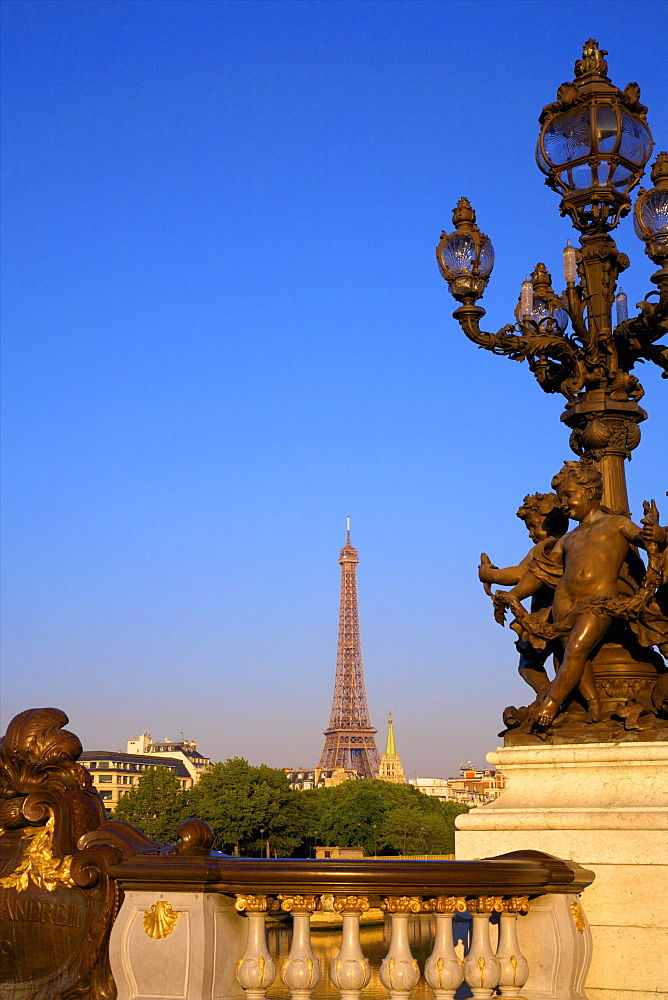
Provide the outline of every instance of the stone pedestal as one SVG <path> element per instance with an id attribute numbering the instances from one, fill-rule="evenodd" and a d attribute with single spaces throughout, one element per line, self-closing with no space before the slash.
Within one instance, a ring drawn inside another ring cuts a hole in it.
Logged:
<path id="1" fill-rule="evenodd" d="M 243 953 L 246 924 L 235 911 L 233 899 L 214 893 L 128 891 L 114 926 L 110 941 L 110 961 L 120 1000 L 236 1000 L 244 995 L 235 978 L 236 963 Z"/>
<path id="2" fill-rule="evenodd" d="M 495 802 L 457 818 L 456 859 L 486 858 L 521 849 L 535 849 L 578 863 L 596 873 L 596 880 L 584 893 L 582 902 L 592 930 L 593 954 L 585 989 L 589 1000 L 664 1000 L 668 996 L 668 742 L 504 747 L 488 755 L 488 761 L 507 778 L 507 788 Z M 525 932 L 531 938 L 533 921 L 525 922 Z M 522 995 L 532 996 L 530 979 Z"/>

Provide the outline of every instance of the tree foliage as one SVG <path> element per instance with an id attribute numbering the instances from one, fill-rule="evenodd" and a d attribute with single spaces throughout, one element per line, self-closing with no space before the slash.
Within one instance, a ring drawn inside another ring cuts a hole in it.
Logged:
<path id="1" fill-rule="evenodd" d="M 320 844 L 348 847 L 361 846 L 366 854 L 449 854 L 454 852 L 454 819 L 459 813 L 468 811 L 468 807 L 452 802 L 447 802 L 425 795 L 413 786 L 392 784 L 378 780 L 352 780 L 337 786 L 302 793 L 309 803 L 308 811 L 311 837 Z"/>
<path id="2" fill-rule="evenodd" d="M 181 790 L 179 781 L 171 771 L 163 766 L 156 766 L 148 769 L 142 774 L 137 785 L 120 799 L 114 812 L 113 818 L 127 821 L 137 827 L 157 843 L 170 844 L 176 842 L 178 825 L 189 815 L 187 793 Z"/>
<path id="3" fill-rule="evenodd" d="M 216 849 L 245 856 L 258 856 L 266 850 L 275 857 L 308 856 L 316 844 L 349 847 L 361 846 L 366 854 L 451 854 L 454 850 L 454 821 L 457 814 L 468 811 L 468 807 L 426 796 L 411 785 L 396 785 L 378 780 L 351 780 L 334 787 L 299 792 L 290 789 L 286 772 L 263 765 L 254 768 L 243 758 L 231 758 L 208 769 L 193 788 L 183 793 L 175 776 L 162 766 L 144 772 L 137 787 L 119 801 L 114 817 L 131 822 L 160 843 L 174 843 L 181 820 L 194 815 L 208 822 L 214 830 Z"/>
<path id="4" fill-rule="evenodd" d="M 225 762 L 216 764 L 204 774 L 190 792 L 191 813 L 211 824 L 216 836 L 216 849 L 245 856 L 259 856 L 263 849 L 274 856 L 290 856 L 303 839 L 305 832 L 305 824 L 299 792 L 290 789 L 288 778 L 284 771 L 263 765 L 255 768 L 242 758 L 232 758 Z"/>

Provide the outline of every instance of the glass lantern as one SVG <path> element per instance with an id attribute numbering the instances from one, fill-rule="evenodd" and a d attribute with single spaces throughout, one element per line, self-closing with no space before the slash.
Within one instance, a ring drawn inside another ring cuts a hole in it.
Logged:
<path id="1" fill-rule="evenodd" d="M 668 153 L 660 152 L 652 168 L 651 177 L 655 187 L 648 191 L 641 188 L 635 207 L 634 216 L 634 228 L 639 238 L 645 242 L 647 255 L 658 264 L 664 264 L 668 259 Z"/>
<path id="2" fill-rule="evenodd" d="M 652 137 L 645 121 L 646 108 L 639 103 L 639 89 L 636 84 L 629 84 L 623 93 L 611 84 L 606 75 L 607 65 L 595 41 L 589 40 L 585 46 L 582 59 L 575 64 L 575 81 L 560 88 L 557 102 L 545 108 L 539 120 L 542 126 L 537 145 L 536 158 L 540 170 L 547 175 L 547 183 L 562 196 L 562 213 L 571 215 L 575 226 L 583 233 L 604 232 L 615 227 L 622 216 L 628 213 L 630 205 L 629 192 L 638 183 L 652 150 Z"/>
<path id="3" fill-rule="evenodd" d="M 436 250 L 437 261 L 443 278 L 449 283 L 451 293 L 456 300 L 472 303 L 482 296 L 494 265 L 494 249 L 488 237 L 480 231 L 476 224 L 475 212 L 466 198 L 461 198 L 453 212 L 453 222 L 456 231 L 449 235 L 443 232 Z"/>
<path id="4" fill-rule="evenodd" d="M 523 282 L 520 300 L 515 315 L 521 326 L 527 319 L 534 324 L 541 333 L 552 333 L 563 334 L 568 324 L 569 316 L 566 310 L 562 307 L 560 298 L 554 293 L 551 283 L 551 277 L 543 263 L 538 263 L 532 275 Z"/>

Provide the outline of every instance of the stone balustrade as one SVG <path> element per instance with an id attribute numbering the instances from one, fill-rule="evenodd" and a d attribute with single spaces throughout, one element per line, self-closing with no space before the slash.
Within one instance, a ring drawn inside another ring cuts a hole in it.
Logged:
<path id="1" fill-rule="evenodd" d="M 247 1000 L 262 1000 L 278 986 L 277 975 L 293 1000 L 308 1000 L 326 975 L 342 1000 L 358 1000 L 370 984 L 371 968 L 360 942 L 360 916 L 373 905 L 383 910 L 390 925 L 390 945 L 379 969 L 380 982 L 392 1000 L 408 1000 L 422 976 L 438 1000 L 468 995 L 481 1000 L 493 997 L 580 1000 L 591 953 L 588 927 L 579 897 L 593 876 L 578 865 L 536 852 L 520 852 L 484 861 L 410 861 L 253 859 L 233 858 L 209 850 L 209 842 L 186 830 L 182 849 L 172 853 L 134 855 L 108 867 L 125 898 L 110 937 L 110 960 L 120 1000 L 224 1000 L 246 996 Z M 311 917 L 317 909 L 341 913 L 340 946 L 328 969 L 322 968 L 311 944 Z M 435 927 L 433 950 L 421 971 L 411 951 L 408 927 L 411 914 L 432 914 Z M 279 971 L 267 943 L 267 919 L 279 913 L 292 919 L 292 944 Z M 464 915 L 472 921 L 466 955 L 458 956 L 453 938 L 453 918 Z"/>

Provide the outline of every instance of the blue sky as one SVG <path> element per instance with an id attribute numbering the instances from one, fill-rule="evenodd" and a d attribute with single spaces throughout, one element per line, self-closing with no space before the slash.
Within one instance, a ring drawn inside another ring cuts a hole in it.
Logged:
<path id="1" fill-rule="evenodd" d="M 334 677 L 340 572 L 337 562 L 348 513 L 359 554 L 358 585 L 369 704 L 382 744 L 389 707 L 407 774 L 447 775 L 496 746 L 502 707 L 527 700 L 510 634 L 495 624 L 475 573 L 481 549 L 502 566 L 525 554 L 529 540 L 514 513 L 525 493 L 544 489 L 569 453 L 560 397 L 544 395 L 525 366 L 474 349 L 451 318 L 453 304 L 435 265 L 434 248 L 459 196 L 468 195 L 496 249 L 496 265 L 484 301 L 491 330 L 511 321 L 522 277 L 541 259 L 562 288 L 561 249 L 574 233 L 534 163 L 537 121 L 592 33 L 606 50 L 613 83 L 639 82 L 657 150 L 668 146 L 666 16 L 658 3 L 619 2 L 88 2 L 3 4 L 4 473 L 2 725 L 26 706 L 62 706 L 87 748 L 119 748 L 146 728 L 157 738 L 185 734 L 216 760 L 237 754 L 278 766 L 316 764 L 329 716 Z M 632 510 L 654 496 L 667 520 L 666 383 L 647 365 L 639 371 L 650 417 L 628 472 Z M 646 294 L 653 269 L 627 218 L 616 232 L 633 265 L 622 281 L 632 307 Z"/>

